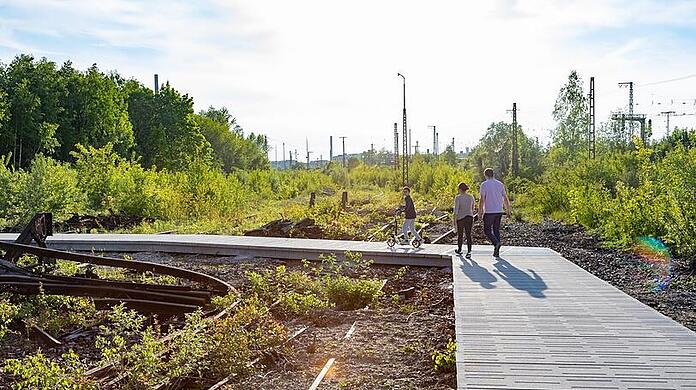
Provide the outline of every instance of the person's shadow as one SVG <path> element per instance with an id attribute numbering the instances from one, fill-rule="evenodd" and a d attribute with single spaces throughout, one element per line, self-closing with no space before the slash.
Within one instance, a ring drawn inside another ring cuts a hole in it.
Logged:
<path id="1" fill-rule="evenodd" d="M 546 298 L 543 292 L 548 288 L 546 284 L 543 280 L 534 270 L 528 269 L 531 274 L 531 276 L 525 272 L 515 267 L 506 260 L 498 256 L 497 261 L 494 265 L 495 269 L 493 270 L 501 279 L 505 281 L 513 287 L 519 290 L 523 290 L 528 292 L 530 296 L 537 298 Z"/>
<path id="2" fill-rule="evenodd" d="M 493 283 L 498 279 L 485 268 L 481 266 L 472 259 L 462 259 L 461 269 L 463 272 L 471 281 L 479 283 L 483 288 L 488 289 L 492 289 L 496 287 Z"/>

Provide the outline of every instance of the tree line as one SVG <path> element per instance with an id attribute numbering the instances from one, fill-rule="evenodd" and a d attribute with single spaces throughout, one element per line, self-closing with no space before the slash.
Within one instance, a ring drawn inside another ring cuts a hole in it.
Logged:
<path id="1" fill-rule="evenodd" d="M 185 169 L 195 160 L 226 170 L 268 168 L 267 143 L 264 135 L 251 133 L 246 135 L 233 116 L 226 108 L 212 108 L 195 113 L 193 98 L 176 90 L 167 83 L 157 93 L 136 80 L 127 79 L 115 72 L 104 73 L 94 65 L 83 71 L 76 69 L 69 61 L 60 66 L 44 58 L 38 60 L 29 55 L 19 55 L 8 64 L 0 64 L 0 155 L 9 157 L 8 162 L 14 169 L 27 168 L 36 155 L 43 155 L 61 161 L 74 161 L 73 155 L 78 146 L 102 148 L 108 145 L 121 157 L 136 161 L 148 168 L 179 170 Z"/>

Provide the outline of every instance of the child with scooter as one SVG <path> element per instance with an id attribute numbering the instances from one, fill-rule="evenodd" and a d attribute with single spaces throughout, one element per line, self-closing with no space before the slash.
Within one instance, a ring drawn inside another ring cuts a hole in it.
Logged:
<path id="1" fill-rule="evenodd" d="M 403 238 L 400 243 L 400 245 L 409 245 L 409 232 L 413 235 L 413 239 L 410 243 L 415 247 L 419 247 L 422 242 L 422 240 L 415 227 L 416 211 L 414 203 L 410 195 L 410 188 L 407 186 L 403 188 L 404 204 L 397 209 L 397 213 L 403 212 L 405 215 L 405 219 L 402 228 Z"/>

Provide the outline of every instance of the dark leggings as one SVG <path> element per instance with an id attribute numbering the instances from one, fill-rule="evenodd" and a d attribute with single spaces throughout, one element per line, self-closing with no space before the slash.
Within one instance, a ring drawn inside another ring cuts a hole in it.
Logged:
<path id="1" fill-rule="evenodd" d="M 497 245 L 501 243 L 500 232 L 500 228 L 501 220 L 503 213 L 487 213 L 483 215 L 484 228 L 484 232 L 487 237 L 493 245 Z"/>
<path id="2" fill-rule="evenodd" d="M 466 234 L 467 248 L 468 252 L 471 252 L 472 246 L 472 234 L 471 236 L 473 221 L 473 216 L 466 216 L 456 221 L 457 227 L 457 239 L 458 251 L 462 249 L 464 231 Z"/>

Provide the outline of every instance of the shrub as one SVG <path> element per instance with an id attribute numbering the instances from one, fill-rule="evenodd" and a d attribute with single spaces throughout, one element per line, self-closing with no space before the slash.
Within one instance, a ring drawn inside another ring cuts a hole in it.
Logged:
<path id="1" fill-rule="evenodd" d="M 78 213 L 85 210 L 86 198 L 83 192 L 78 188 L 78 176 L 76 171 L 70 168 L 68 164 L 60 163 L 50 158 L 39 156 L 32 160 L 29 173 L 21 176 L 20 190 L 18 196 L 18 203 L 21 207 L 22 221 L 26 222 L 37 212 L 52 212 L 56 220 L 66 219 L 72 213 Z"/>
<path id="2" fill-rule="evenodd" d="M 0 298 L 0 341 L 4 337 L 8 330 L 8 326 L 15 318 L 19 312 L 19 308 L 3 298 Z"/>
<path id="3" fill-rule="evenodd" d="M 5 361 L 3 370 L 16 377 L 16 381 L 11 388 L 18 389 L 73 390 L 86 390 L 97 389 L 96 384 L 83 376 L 85 366 L 71 349 L 68 353 L 62 355 L 60 361 L 55 361 L 44 356 L 40 351 L 32 355 L 19 359 L 9 359 Z"/>
<path id="4" fill-rule="evenodd" d="M 434 351 L 432 354 L 432 359 L 434 364 L 434 368 L 436 372 L 447 373 L 451 372 L 455 372 L 456 368 L 456 342 L 450 339 L 444 351 Z"/>
<path id="5" fill-rule="evenodd" d="M 372 303 L 382 296 L 382 281 L 369 279 L 355 279 L 344 276 L 324 277 L 329 302 L 334 305 L 339 309 L 346 310 L 352 310 L 364 307 Z"/>

